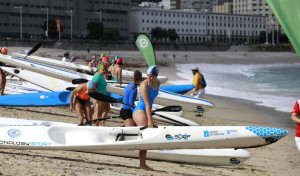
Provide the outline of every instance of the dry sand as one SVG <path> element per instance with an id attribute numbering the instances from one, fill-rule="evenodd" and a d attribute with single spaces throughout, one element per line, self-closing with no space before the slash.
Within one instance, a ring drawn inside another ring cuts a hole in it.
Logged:
<path id="1" fill-rule="evenodd" d="M 295 125 L 291 122 L 289 113 L 278 112 L 271 108 L 260 107 L 255 105 L 254 102 L 236 99 L 206 95 L 206 99 L 215 103 L 216 107 L 207 113 L 202 117 L 197 117 L 194 113 L 188 112 L 184 112 L 184 117 L 206 126 L 240 125 L 242 126 L 246 125 L 280 127 L 289 130 L 288 136 L 273 144 L 262 147 L 246 149 L 253 154 L 252 158 L 239 165 L 223 167 L 208 166 L 193 164 L 165 162 L 148 160 L 148 165 L 154 169 L 154 171 L 146 171 L 138 169 L 139 160 L 137 159 L 87 153 L 62 151 L 48 151 L 16 150 L 0 149 L 0 175 L 206 175 L 284 175 L 299 175 L 300 171 L 300 154 L 297 150 L 294 139 Z M 156 52 L 158 63 L 162 65 L 160 74 L 166 76 L 171 80 L 177 80 L 175 63 L 185 63 L 182 55 L 189 54 L 188 63 L 197 63 L 197 62 L 230 64 L 235 63 L 247 64 L 276 63 L 294 63 L 300 61 L 294 53 L 273 53 L 269 52 L 265 53 L 231 52 L 170 52 Z M 68 107 L 32 107 L 28 108 L 24 107 L 0 107 L 0 116 L 9 117 L 76 123 L 77 119 L 76 114 L 69 111 Z M 138 66 L 145 66 L 144 60 L 139 52 L 113 51 L 110 54 L 111 57 L 117 54 L 123 57 L 126 63 L 125 68 L 133 70 Z M 43 48 L 36 53 L 41 56 L 53 57 L 60 59 L 65 51 L 48 49 Z M 106 121 L 107 126 L 120 126 L 124 123 L 119 119 Z M 76 52 L 72 50 L 71 55 L 77 55 L 82 59 L 87 57 L 85 51 Z M 14 51 L 23 52 L 26 48 L 8 48 L 10 54 Z M 163 53 L 168 55 L 167 60 L 162 57 Z M 174 62 L 172 54 L 175 53 L 176 57 Z M 145 71 L 147 67 L 142 67 L 141 70 Z M 90 52 L 99 54 L 101 53 L 94 51 Z M 133 67 L 128 68 L 128 64 Z M 157 121 L 156 124 L 162 124 Z"/>

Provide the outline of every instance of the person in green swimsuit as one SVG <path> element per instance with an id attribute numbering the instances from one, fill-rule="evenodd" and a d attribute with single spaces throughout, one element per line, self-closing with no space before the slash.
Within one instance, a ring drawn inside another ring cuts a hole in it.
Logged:
<path id="1" fill-rule="evenodd" d="M 106 94 L 106 89 L 107 83 L 104 77 L 105 72 L 106 74 L 107 65 L 105 64 L 101 64 L 98 66 L 98 70 L 97 73 L 93 76 L 92 80 L 97 83 L 96 86 L 97 89 L 99 93 Z M 94 114 L 92 118 L 94 120 L 100 119 L 101 118 L 105 118 L 109 110 L 109 106 L 107 109 L 104 102 L 101 102 L 95 99 L 91 98 L 92 102 L 94 106 Z M 92 125 L 94 126 L 105 126 L 105 124 L 103 120 L 94 124 Z"/>

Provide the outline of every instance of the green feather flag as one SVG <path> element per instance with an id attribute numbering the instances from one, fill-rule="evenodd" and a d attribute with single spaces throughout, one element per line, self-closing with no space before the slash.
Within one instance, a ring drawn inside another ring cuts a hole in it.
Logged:
<path id="1" fill-rule="evenodd" d="M 149 67 L 153 65 L 156 65 L 156 61 L 155 54 L 153 49 L 152 44 L 150 40 L 146 35 L 142 34 L 140 34 L 137 38 L 135 43 L 139 49 L 147 63 Z"/>
<path id="2" fill-rule="evenodd" d="M 299 30 L 300 26 L 300 0 L 266 0 L 270 8 L 276 17 L 286 34 L 295 50 L 299 58 L 300 58 L 300 34 Z"/>

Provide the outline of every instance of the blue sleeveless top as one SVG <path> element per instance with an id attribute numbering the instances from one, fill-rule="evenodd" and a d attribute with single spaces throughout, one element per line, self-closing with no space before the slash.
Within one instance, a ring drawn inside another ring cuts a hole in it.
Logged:
<path id="1" fill-rule="evenodd" d="M 157 91 L 154 91 L 151 86 L 151 84 L 149 84 L 149 92 L 148 97 L 149 95 L 150 106 L 152 110 L 152 106 L 155 98 L 157 97 L 159 88 L 158 89 Z M 133 113 L 138 110 L 142 110 L 146 112 L 145 105 L 142 95 L 140 93 L 140 101 L 135 108 L 133 112 Z"/>
<path id="2" fill-rule="evenodd" d="M 123 102 L 125 103 L 134 105 L 134 102 L 136 98 L 137 94 L 137 84 L 134 89 L 130 89 L 132 88 L 130 87 L 134 85 L 134 82 L 132 82 L 126 86 L 123 98 Z M 129 106 L 123 104 L 122 107 L 122 108 L 127 109 L 133 111 L 134 109 L 133 107 L 129 107 Z"/>

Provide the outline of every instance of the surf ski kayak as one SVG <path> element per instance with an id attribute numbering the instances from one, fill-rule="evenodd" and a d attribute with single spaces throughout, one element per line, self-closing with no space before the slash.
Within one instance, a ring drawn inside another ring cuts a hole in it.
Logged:
<path id="1" fill-rule="evenodd" d="M 229 148 L 240 148 L 257 147 L 272 144 L 288 134 L 287 130 L 276 128 L 248 126 L 159 126 L 155 128 L 135 127 L 107 127 L 79 126 L 60 125 L 58 126 L 30 126 L 18 125 L 8 126 L 2 125 L 0 128 L 0 148 L 32 150 L 30 149 L 45 150 L 61 150 L 84 151 L 94 151 L 105 150 L 109 151 L 120 150 L 144 150 L 177 149 L 206 149 Z"/>
<path id="2" fill-rule="evenodd" d="M 252 157 L 251 153 L 245 150 L 241 149 L 183 149 L 179 150 L 147 150 L 147 159 L 152 159 L 156 160 L 177 162 L 190 163 L 200 164 L 207 165 L 221 165 L 219 166 L 235 165 L 239 164 Z M 35 120 L 19 119 L 3 117 L 0 117 L 0 125 L 20 125 L 43 126 L 66 125 L 75 126 L 75 124 L 64 123 L 62 122 L 43 121 Z M 138 158 L 138 151 L 133 150 L 113 151 L 105 151 L 97 150 L 95 151 L 82 151 L 84 152 L 97 153 L 101 154 L 118 156 Z"/>
<path id="3" fill-rule="evenodd" d="M 91 70 L 88 66 L 74 63 L 65 62 L 59 61 L 61 60 L 52 59 L 44 57 L 36 56 L 30 55 L 32 56 L 27 56 L 26 60 L 27 59 L 38 63 L 44 63 L 42 64 L 50 65 L 67 69 L 75 71 L 90 72 L 91 72 Z M 126 80 L 132 81 L 132 76 L 134 72 L 133 71 L 123 70 L 122 71 L 122 77 L 125 81 Z M 162 83 L 163 83 L 167 82 L 168 78 L 163 76 L 158 76 L 157 79 Z M 27 55 L 18 53 L 13 53 L 14 56 L 16 56 L 24 58 Z M 145 79 L 147 78 L 147 74 L 143 73 L 142 75 L 143 79 Z M 95 69 L 94 67 L 93 72 L 96 72 L 96 68 Z"/>

